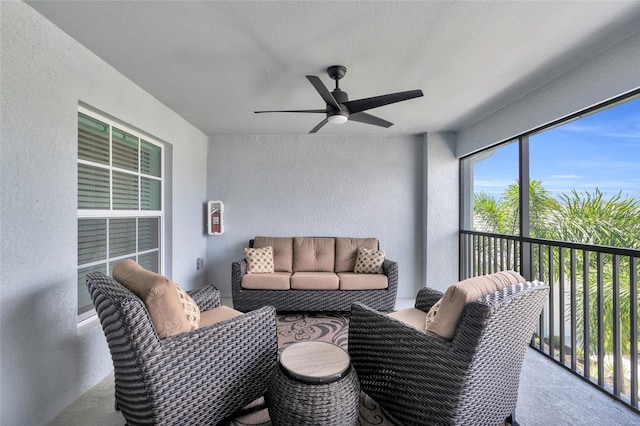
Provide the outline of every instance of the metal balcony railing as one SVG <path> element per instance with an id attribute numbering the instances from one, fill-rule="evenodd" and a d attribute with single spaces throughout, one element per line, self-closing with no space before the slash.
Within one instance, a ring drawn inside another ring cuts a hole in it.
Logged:
<path id="1" fill-rule="evenodd" d="M 544 281 L 550 285 L 550 294 L 531 342 L 532 347 L 634 410 L 639 412 L 639 339 L 638 332 L 639 250 L 633 250 L 460 230 L 460 278 L 464 279 L 509 269 L 517 271 L 527 279 Z"/>

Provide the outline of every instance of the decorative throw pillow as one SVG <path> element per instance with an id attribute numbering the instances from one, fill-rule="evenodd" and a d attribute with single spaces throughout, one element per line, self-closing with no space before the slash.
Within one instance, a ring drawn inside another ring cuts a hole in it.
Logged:
<path id="1" fill-rule="evenodd" d="M 181 302 L 175 283 L 166 277 L 145 269 L 131 259 L 125 259 L 113 266 L 113 278 L 121 283 L 144 302 L 158 335 L 162 339 L 191 331 L 193 327 Z"/>
<path id="2" fill-rule="evenodd" d="M 354 268 L 354 273 L 360 273 L 381 274 L 384 272 L 382 267 L 386 256 L 386 251 L 382 250 L 375 250 L 359 247 L 358 249 L 357 256 Z"/>
<path id="3" fill-rule="evenodd" d="M 427 313 L 426 320 L 426 329 L 428 329 L 433 321 L 439 310 L 441 305 L 442 299 L 441 297 L 434 305 L 433 305 Z"/>
<path id="4" fill-rule="evenodd" d="M 177 283 L 173 282 L 179 298 L 184 310 L 186 316 L 191 326 L 192 331 L 198 328 L 200 323 L 200 310 L 194 300 L 190 297 L 188 293 L 181 288 Z"/>
<path id="5" fill-rule="evenodd" d="M 260 248 L 245 248 L 244 252 L 247 263 L 247 274 L 262 273 L 274 273 L 274 269 L 273 250 L 272 245 Z"/>

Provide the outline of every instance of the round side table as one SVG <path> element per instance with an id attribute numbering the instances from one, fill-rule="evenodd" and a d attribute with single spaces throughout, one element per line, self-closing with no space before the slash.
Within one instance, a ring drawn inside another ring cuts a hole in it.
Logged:
<path id="1" fill-rule="evenodd" d="M 350 358 L 346 351 L 335 345 L 329 343 L 312 341 L 292 344 L 283 350 L 279 359 L 279 365 L 275 370 L 267 389 L 265 397 L 273 426 L 284 425 L 298 426 L 303 425 L 330 425 L 343 426 L 356 424 L 358 416 L 358 402 L 360 391 L 360 385 L 356 374 L 350 363 Z"/>

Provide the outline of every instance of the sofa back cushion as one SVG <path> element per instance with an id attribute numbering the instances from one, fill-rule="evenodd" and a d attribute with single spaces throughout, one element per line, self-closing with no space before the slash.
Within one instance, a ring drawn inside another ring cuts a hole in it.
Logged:
<path id="1" fill-rule="evenodd" d="M 273 252 L 274 272 L 292 272 L 293 258 L 293 238 L 285 237 L 274 237 L 256 236 L 253 245 L 254 248 L 260 248 L 269 246 L 273 247 Z"/>
<path id="2" fill-rule="evenodd" d="M 378 250 L 378 240 L 375 238 L 348 238 L 341 237 L 336 238 L 335 253 L 335 272 L 353 272 L 357 256 L 357 250 L 361 247 L 373 250 Z"/>
<path id="3" fill-rule="evenodd" d="M 293 255 L 293 272 L 333 272 L 335 263 L 335 238 L 315 237 L 295 237 L 293 244 L 294 248 Z"/>

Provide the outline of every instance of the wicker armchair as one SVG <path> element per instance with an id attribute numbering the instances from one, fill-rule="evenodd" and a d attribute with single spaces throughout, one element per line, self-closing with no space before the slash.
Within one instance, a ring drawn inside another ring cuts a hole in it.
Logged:
<path id="1" fill-rule="evenodd" d="M 547 285 L 537 282 L 513 285 L 466 305 L 454 336 L 450 341 L 429 332 L 424 332 L 358 303 L 352 307 L 349 331 L 349 353 L 360 380 L 362 390 L 379 403 L 384 413 L 397 424 L 410 425 L 497 425 L 506 420 L 512 423 L 516 405 L 520 374 L 524 357 L 549 290 Z M 416 308 L 427 312 L 434 303 L 440 299 L 443 293 L 424 287 L 416 298 Z"/>
<path id="2" fill-rule="evenodd" d="M 265 307 L 228 320 L 173 337 L 159 339 L 143 302 L 125 287 L 112 278 L 100 273 L 92 273 L 87 276 L 87 285 L 107 340 L 114 365 L 116 408 L 121 410 L 129 425 L 152 424 L 213 425 L 262 395 L 265 390 L 277 359 L 276 311 L 271 307 Z M 220 305 L 220 294 L 214 286 L 208 286 L 188 293 L 203 311 Z"/>

